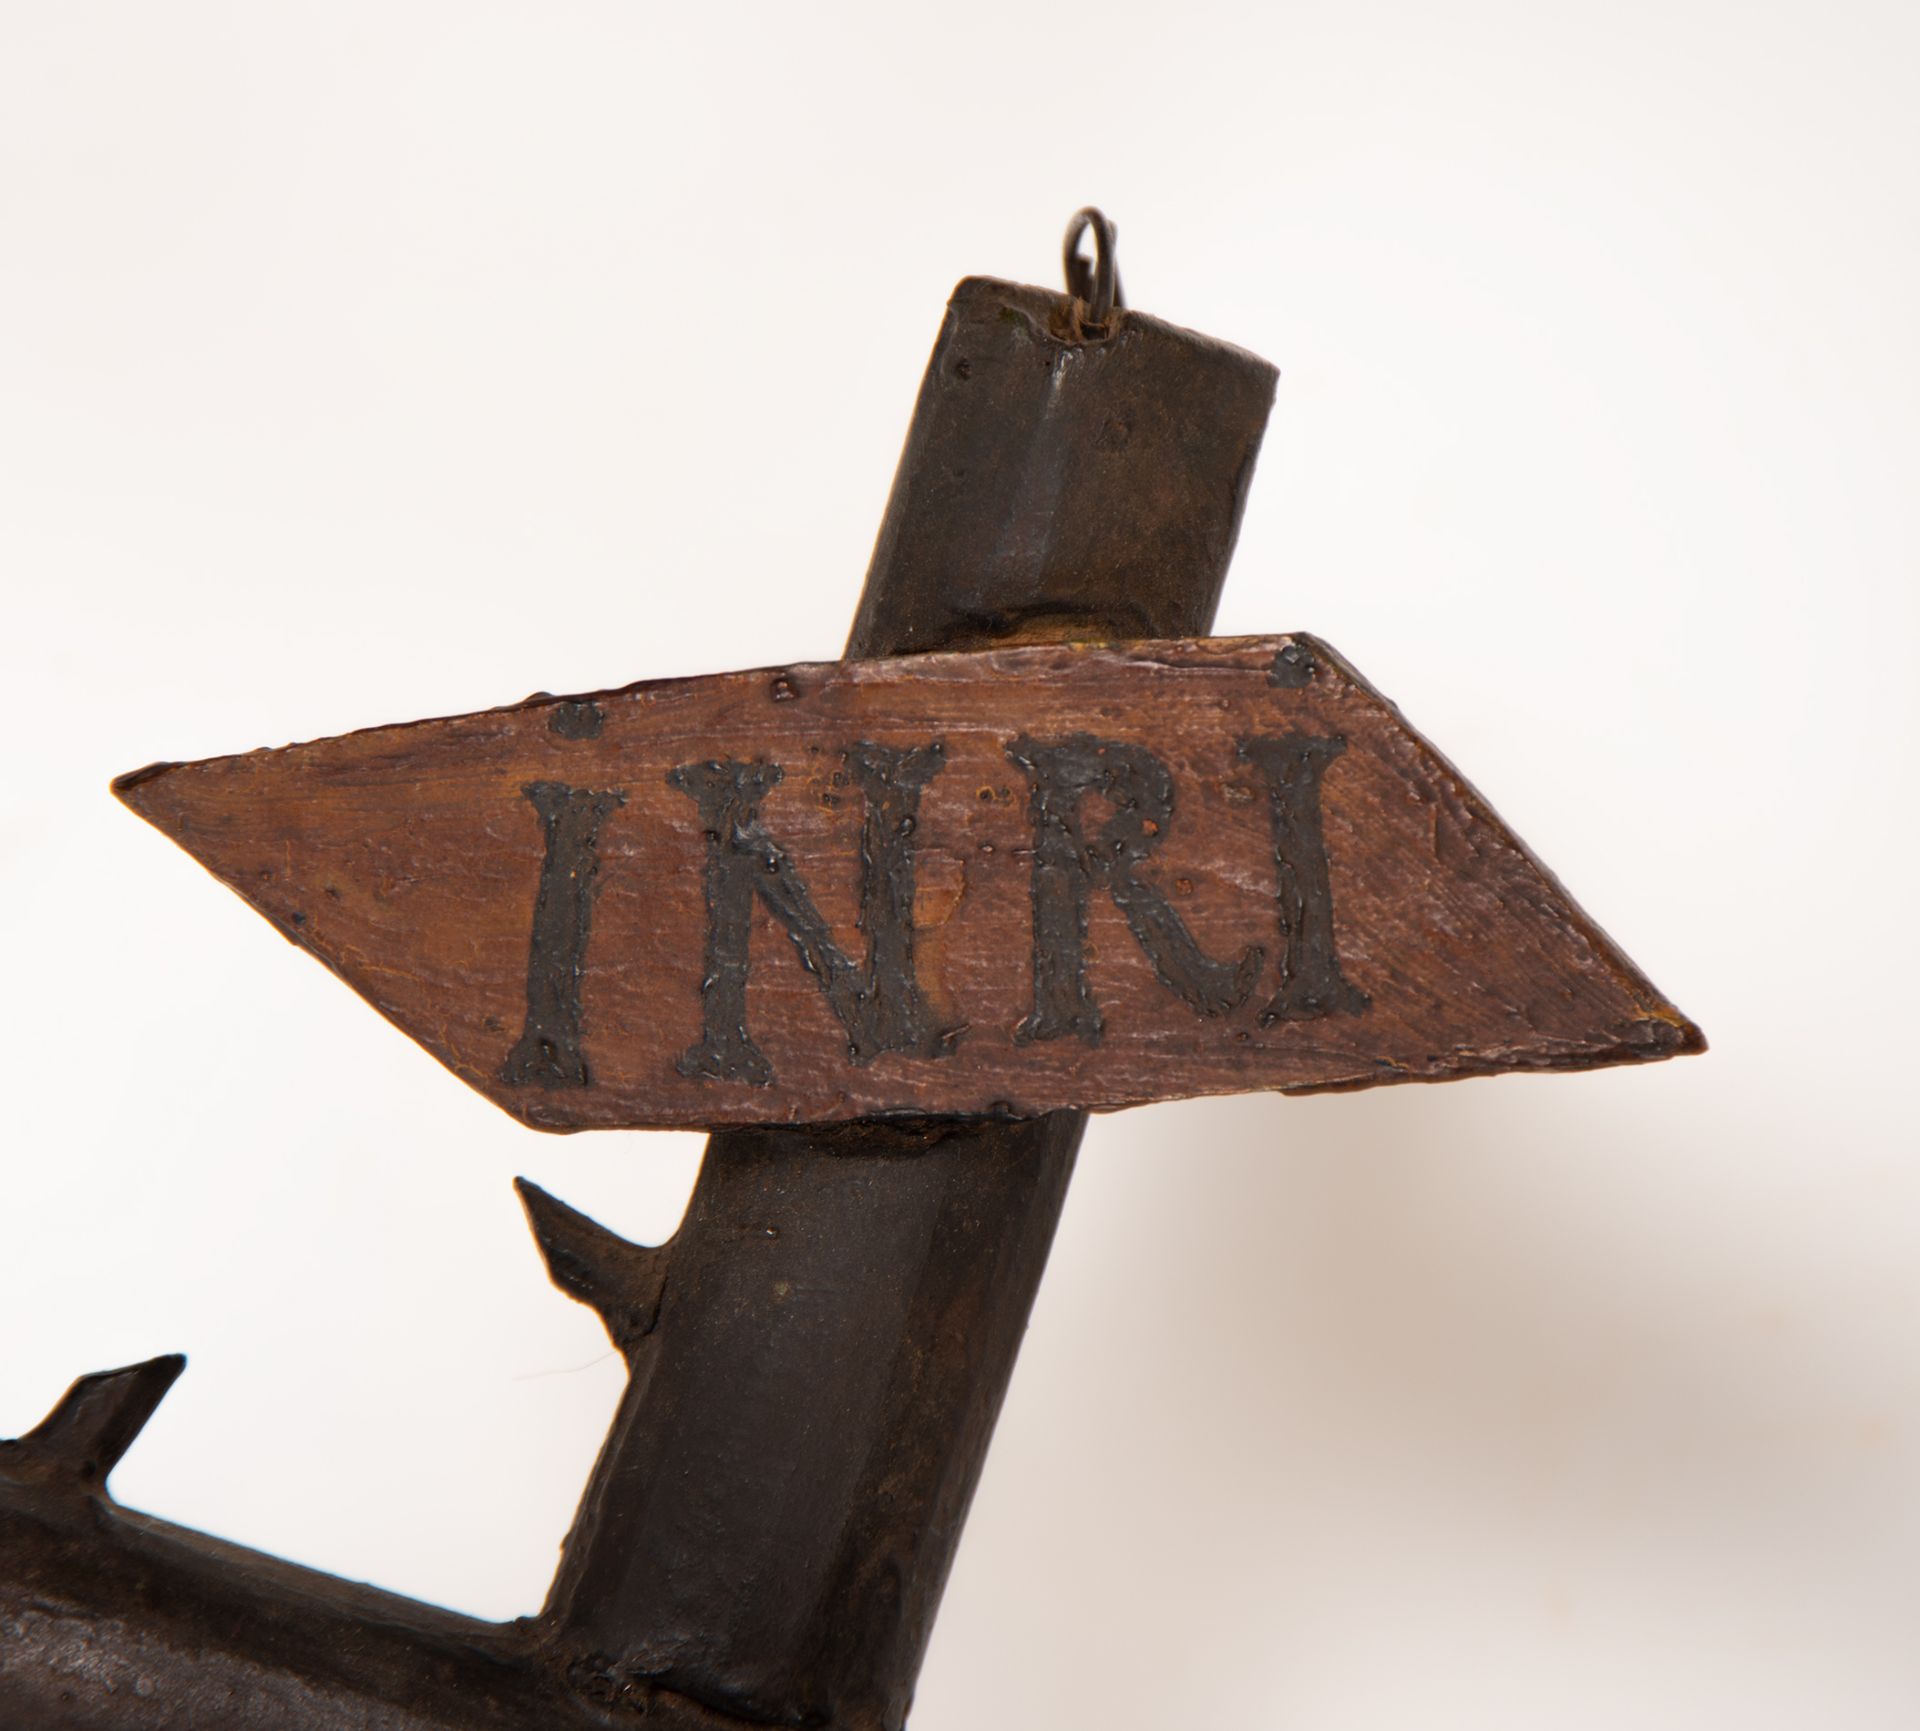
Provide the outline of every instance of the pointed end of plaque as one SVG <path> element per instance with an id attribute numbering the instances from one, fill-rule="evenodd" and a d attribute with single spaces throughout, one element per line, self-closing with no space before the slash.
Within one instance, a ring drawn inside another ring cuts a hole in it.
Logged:
<path id="1" fill-rule="evenodd" d="M 113 796 L 247 902 L 295 946 L 315 952 L 331 967 L 338 962 L 313 941 L 307 899 L 314 891 L 303 875 L 304 847 L 289 840 L 285 825 L 262 832 L 263 816 L 291 805 L 318 812 L 322 805 L 306 782 L 307 768 L 294 747 L 184 762 L 159 761 L 115 777 L 108 786 Z"/>
<path id="2" fill-rule="evenodd" d="M 1709 1044 L 1703 1030 L 1650 981 L 1601 928 L 1575 908 L 1574 916 L 1581 924 L 1596 954 L 1632 1007 L 1631 1017 L 1614 1023 L 1603 1033 L 1597 1027 L 1591 1052 L 1582 1060 L 1568 1053 L 1563 1064 L 1550 1060 L 1545 1067 L 1579 1069 L 1659 1061 L 1706 1053 Z"/>
<path id="3" fill-rule="evenodd" d="M 515 1187 L 552 1281 L 562 1292 L 596 1311 L 616 1346 L 629 1357 L 657 1323 L 665 1276 L 664 1248 L 638 1245 L 609 1230 L 524 1178 L 515 1178 Z"/>
<path id="4" fill-rule="evenodd" d="M 164 759 L 114 777 L 108 786 L 111 793 L 122 805 L 199 859 L 192 842 L 193 820 L 191 811 L 182 807 L 182 796 L 191 796 L 193 778 L 174 773 L 194 766 Z"/>
<path id="5" fill-rule="evenodd" d="M 186 1365 L 185 1355 L 169 1353 L 129 1367 L 80 1377 L 40 1425 L 16 1441 L 0 1444 L 0 1470 L 14 1476 L 75 1480 L 88 1487 L 99 1487 L 123 1457 Z"/>
<path id="6" fill-rule="evenodd" d="M 190 837 L 200 821 L 219 818 L 223 797 L 231 792 L 218 774 L 210 775 L 201 772 L 223 770 L 238 760 L 230 757 L 196 761 L 159 760 L 112 778 L 108 791 L 125 807 L 192 852 Z M 267 758 L 270 753 L 248 754 Z"/>
<path id="7" fill-rule="evenodd" d="M 1672 1006 L 1667 1006 L 1667 1014 L 1655 1019 L 1666 1023 L 1671 1032 L 1658 1038 L 1665 1039 L 1665 1056 L 1703 1055 L 1710 1047 L 1703 1030 L 1694 1022 Z"/>
<path id="8" fill-rule="evenodd" d="M 144 785 L 178 766 L 175 762 L 162 760 L 115 777 L 110 784 L 110 791 L 115 797 L 135 811 L 141 811 L 139 791 Z"/>
<path id="9" fill-rule="evenodd" d="M 1595 931 L 1601 952 L 1636 1002 L 1633 1018 L 1615 1024 L 1609 1033 L 1595 1036 L 1598 1063 L 1627 1063 L 1658 1060 L 1704 1053 L 1709 1045 L 1702 1029 L 1657 990 L 1604 934 Z"/>
<path id="10" fill-rule="evenodd" d="M 1708 1042 L 1701 1028 L 1670 1003 L 1663 1000 L 1617 1032 L 1615 1047 L 1598 1055 L 1593 1065 L 1659 1061 L 1669 1058 L 1702 1054 L 1708 1049 Z"/>

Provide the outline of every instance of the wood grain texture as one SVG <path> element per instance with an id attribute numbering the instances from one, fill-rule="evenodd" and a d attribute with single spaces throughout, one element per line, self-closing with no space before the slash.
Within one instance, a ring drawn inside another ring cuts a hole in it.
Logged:
<path id="1" fill-rule="evenodd" d="M 897 1112 L 1014 1116 L 1253 1089 L 1300 1091 L 1638 1061 L 1702 1049 L 1701 1035 L 1612 945 L 1455 770 L 1325 644 L 1303 636 L 1042 647 L 796 667 L 645 684 L 184 765 L 158 765 L 120 779 L 115 791 L 474 1088 L 539 1129 L 832 1122 Z M 871 953 L 887 944 L 874 884 L 906 860 L 912 1014 L 884 1016 Z M 938 747 L 937 761 L 877 838 L 878 789 L 861 757 Z M 711 1022 L 726 965 L 741 983 L 739 1029 L 761 1069 L 715 1056 Z M 1291 979 L 1313 922 L 1331 920 L 1332 978 Z M 728 800 L 723 766 L 772 764 L 757 801 Z M 1040 975 L 1069 988 L 1093 1015 L 1048 1021 Z M 1096 753 L 1077 781 L 1059 756 L 1074 741 Z M 715 937 L 732 921 L 745 953 L 716 959 Z"/>

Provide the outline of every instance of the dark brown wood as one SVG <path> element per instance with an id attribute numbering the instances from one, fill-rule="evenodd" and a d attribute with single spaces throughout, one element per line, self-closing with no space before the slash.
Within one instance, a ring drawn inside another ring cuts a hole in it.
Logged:
<path id="1" fill-rule="evenodd" d="M 475 1088 L 531 1125 L 552 1129 L 839 1121 L 905 1111 L 1013 1117 L 1256 1088 L 1310 1090 L 1643 1060 L 1699 1048 L 1698 1033 L 1593 926 L 1445 760 L 1325 644 L 1295 637 L 1019 649 L 801 667 L 656 683 L 134 774 L 119 793 Z"/>
<path id="2" fill-rule="evenodd" d="M 1233 346 L 1131 310 L 1117 315 L 1103 340 L 1085 340 L 1066 296 L 994 279 L 969 277 L 956 287 L 926 372 L 848 646 L 849 656 L 901 655 L 1070 638 L 1164 637 L 1205 631 L 1227 572 L 1278 376 L 1271 364 Z"/>
<path id="3" fill-rule="evenodd" d="M 902 1723 L 1060 1215 L 1086 1120 L 1074 1111 L 1019 1123 L 910 1119 L 793 1132 L 744 1128 L 715 1134 L 669 1260 L 715 1276 L 680 1283 L 672 1331 L 705 1339 L 704 1353 L 661 1353 L 637 1369 L 587 1493 L 548 1612 L 559 1644 L 591 1648 L 600 1678 L 655 1679 L 677 1699 L 741 1704 L 772 1723 L 893 1729 Z M 1074 332 L 1067 298 L 974 278 L 957 288 L 927 368 L 847 654 L 863 658 L 1052 636 L 1197 635 L 1210 626 L 1275 383 L 1268 362 L 1130 312 L 1097 341 Z M 1181 495 L 1154 485 L 1166 448 L 1144 439 L 1090 464 L 1086 432 L 1114 418 L 1151 424 L 1165 401 L 1208 440 Z M 778 1279 L 733 1279 L 732 1258 L 785 1245 Z M 783 1511 L 778 1546 L 751 1520 L 726 1517 L 738 1497 Z M 1148 569 L 1131 559 L 1128 536 L 1168 537 L 1179 553 Z M 619 1580 L 618 1608 L 592 1602 L 574 1582 Z M 615 1572 L 640 1526 L 647 1530 L 648 1567 Z M 1034 610 L 1034 594 L 1072 589 L 1071 607 Z M 933 506 L 921 494 L 928 460 L 943 468 Z M 1156 498 L 1164 521 L 1143 521 L 1131 501 Z M 1007 461 L 1010 427 L 1021 427 L 1020 462 Z M 606 1519 L 612 1509 L 647 1510 L 631 1522 Z M 1050 511 L 1022 505 L 1050 489 Z"/>
<path id="4" fill-rule="evenodd" d="M 536 1661 L 524 1627 L 489 1624 L 313 1571 L 117 1507 L 73 1437 L 75 1408 L 111 1408 L 127 1441 L 180 1365 L 173 1357 L 81 1380 L 38 1432 L 0 1448 L 0 1724 L 12 1731 L 606 1731 L 632 1722 L 569 1687 L 563 1665 Z M 669 1695 L 649 1731 L 738 1731 L 739 1722 L 715 1718 Z"/>
<path id="5" fill-rule="evenodd" d="M 642 1677 L 681 1696 L 780 1724 L 875 1727 L 900 1724 L 1056 1227 L 1084 1120 L 1063 1112 L 1017 1124 L 962 1122 L 729 1131 L 713 1139 L 683 1225 L 657 1256 L 666 1269 L 654 1325 L 630 1357 L 635 1373 L 585 1495 L 543 1621 L 555 1650 L 571 1651 L 581 1686 L 617 1695 Z M 532 1199 L 537 1230 L 552 1253 L 545 1225 L 552 1199 Z M 611 1278 L 608 1293 L 648 1293 L 648 1281 Z M 606 1234 L 605 1266 L 630 1249 Z M 593 1300 L 608 1317 L 633 1306 Z"/>

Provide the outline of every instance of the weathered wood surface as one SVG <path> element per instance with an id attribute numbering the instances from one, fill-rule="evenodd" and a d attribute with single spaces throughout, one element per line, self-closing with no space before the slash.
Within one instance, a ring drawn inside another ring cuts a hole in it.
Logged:
<path id="1" fill-rule="evenodd" d="M 1614 948 L 1449 765 L 1325 644 L 1297 637 L 1064 646 L 795 667 L 648 684 L 131 774 L 115 790 L 460 1076 L 525 1122 L 546 1129 L 826 1122 L 904 1111 L 1015 1116 L 1250 1089 L 1309 1090 L 1653 1059 L 1700 1048 L 1700 1035 Z"/>

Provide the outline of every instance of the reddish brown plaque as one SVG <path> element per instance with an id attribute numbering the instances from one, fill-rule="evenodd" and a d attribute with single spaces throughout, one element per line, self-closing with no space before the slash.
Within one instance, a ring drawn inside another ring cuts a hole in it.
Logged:
<path id="1" fill-rule="evenodd" d="M 548 1129 L 835 1121 L 891 1112 L 1022 1115 L 1252 1089 L 1299 1091 L 1646 1060 L 1701 1049 L 1701 1035 L 1594 926 L 1457 773 L 1325 644 L 1299 636 L 1020 649 L 809 666 L 655 683 L 133 773 L 115 791 L 457 1074 L 526 1123 Z"/>

